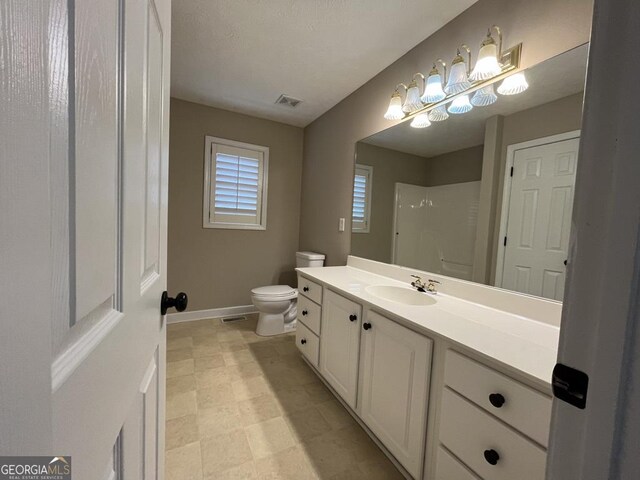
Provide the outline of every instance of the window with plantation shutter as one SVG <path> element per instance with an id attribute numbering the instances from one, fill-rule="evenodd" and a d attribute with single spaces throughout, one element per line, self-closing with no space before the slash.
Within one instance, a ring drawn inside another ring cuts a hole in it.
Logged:
<path id="1" fill-rule="evenodd" d="M 353 196 L 352 221 L 352 231 L 355 233 L 368 233 L 370 225 L 370 210 L 371 184 L 373 167 L 365 165 L 356 165 L 355 170 Z"/>
<path id="2" fill-rule="evenodd" d="M 210 228 L 245 229 L 266 230 L 267 183 L 269 148 L 212 137 L 206 137 L 205 148 L 205 174 L 203 220 L 203 227 Z"/>

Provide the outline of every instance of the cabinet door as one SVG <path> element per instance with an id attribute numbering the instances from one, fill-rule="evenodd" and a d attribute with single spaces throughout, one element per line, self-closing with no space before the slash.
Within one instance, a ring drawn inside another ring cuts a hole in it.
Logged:
<path id="1" fill-rule="evenodd" d="M 362 419 L 389 450 L 414 478 L 419 478 L 422 470 L 426 429 L 426 419 L 432 347 L 432 340 L 410 330 L 374 312 L 368 311 L 365 323 L 371 326 L 362 333 L 360 413 Z"/>
<path id="2" fill-rule="evenodd" d="M 350 407 L 355 409 L 359 358 L 360 330 L 362 306 L 331 291 L 325 291 L 322 312 L 322 324 L 320 342 L 320 372 L 326 380 Z"/>

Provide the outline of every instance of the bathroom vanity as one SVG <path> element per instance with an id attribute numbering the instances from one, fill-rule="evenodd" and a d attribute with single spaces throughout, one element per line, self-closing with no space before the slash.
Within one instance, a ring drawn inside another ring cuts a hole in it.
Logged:
<path id="1" fill-rule="evenodd" d="M 430 480 L 487 480 L 544 479 L 552 400 L 550 384 L 551 373 L 556 360 L 561 310 L 561 303 L 460 280 L 350 256 L 347 266 L 298 270 L 299 303 L 296 343 L 305 359 L 378 445 L 382 447 L 407 478 Z M 436 294 L 422 293 L 411 287 L 412 275 L 439 281 Z"/>

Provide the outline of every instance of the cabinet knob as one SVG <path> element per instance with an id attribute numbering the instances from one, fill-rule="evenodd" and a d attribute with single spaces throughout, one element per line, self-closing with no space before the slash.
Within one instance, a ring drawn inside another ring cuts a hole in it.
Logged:
<path id="1" fill-rule="evenodd" d="M 353 322 L 357 320 L 357 315 L 353 314 L 352 313 L 349 317 L 349 319 L 352 323 Z"/>
<path id="2" fill-rule="evenodd" d="M 175 308 L 179 312 L 184 311 L 187 307 L 188 303 L 188 299 L 187 295 L 183 292 L 178 293 L 175 298 L 169 297 L 167 291 L 163 291 L 161 298 L 161 315 L 166 315 L 168 308 Z"/>
<path id="3" fill-rule="evenodd" d="M 305 286 L 304 288 L 303 286 L 303 291 L 306 292 L 308 292 L 309 291 L 309 287 Z"/>
<path id="4" fill-rule="evenodd" d="M 304 345 L 307 343 L 307 340 L 303 338 L 300 340 L 300 342 L 303 346 Z"/>
<path id="5" fill-rule="evenodd" d="M 364 330 L 368 330 L 372 328 L 372 325 L 369 323 L 363 323 L 363 328 Z"/>
<path id="6" fill-rule="evenodd" d="M 487 462 L 491 465 L 495 465 L 499 462 L 500 457 L 497 451 L 496 451 L 492 449 L 488 450 L 484 450 L 484 457 Z"/>
<path id="7" fill-rule="evenodd" d="M 502 394 L 498 393 L 493 393 L 489 395 L 489 400 L 492 406 L 496 408 L 500 408 L 504 405 L 506 401 L 504 396 Z"/>
<path id="8" fill-rule="evenodd" d="M 302 313 L 303 317 L 304 316 L 308 315 L 308 311 L 307 310 L 303 310 Z"/>

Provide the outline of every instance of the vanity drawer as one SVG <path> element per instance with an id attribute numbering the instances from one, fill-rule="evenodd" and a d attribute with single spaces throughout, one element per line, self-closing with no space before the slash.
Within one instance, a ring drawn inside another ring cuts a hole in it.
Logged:
<path id="1" fill-rule="evenodd" d="M 471 469 L 484 479 L 499 480 L 512 480 L 516 479 L 541 480 L 545 479 L 546 451 L 508 427 L 484 411 L 446 387 L 443 392 L 440 431 L 440 442 Z M 495 466 L 489 462 L 486 455 L 497 455 Z"/>
<path id="2" fill-rule="evenodd" d="M 314 367 L 318 368 L 319 358 L 319 337 L 303 324 L 298 322 L 296 329 L 296 345 L 301 352 Z"/>
<path id="3" fill-rule="evenodd" d="M 320 335 L 321 307 L 304 296 L 298 296 L 297 315 L 298 321 L 302 323 L 317 335 Z"/>
<path id="4" fill-rule="evenodd" d="M 448 350 L 446 354 L 445 367 L 445 384 L 468 399 L 544 446 L 548 446 L 548 440 L 551 416 L 552 399 L 502 374 L 453 351 Z M 492 404 L 490 400 L 491 394 L 493 401 L 497 404 Z M 502 398 L 505 402 L 498 407 Z"/>
<path id="5" fill-rule="evenodd" d="M 322 286 L 304 277 L 299 275 L 298 278 L 298 292 L 303 295 L 310 299 L 318 304 L 322 304 Z"/>
<path id="6" fill-rule="evenodd" d="M 437 462 L 435 480 L 480 480 L 477 476 L 472 473 L 467 467 L 462 464 L 447 451 L 443 447 L 439 447 L 437 457 Z"/>

